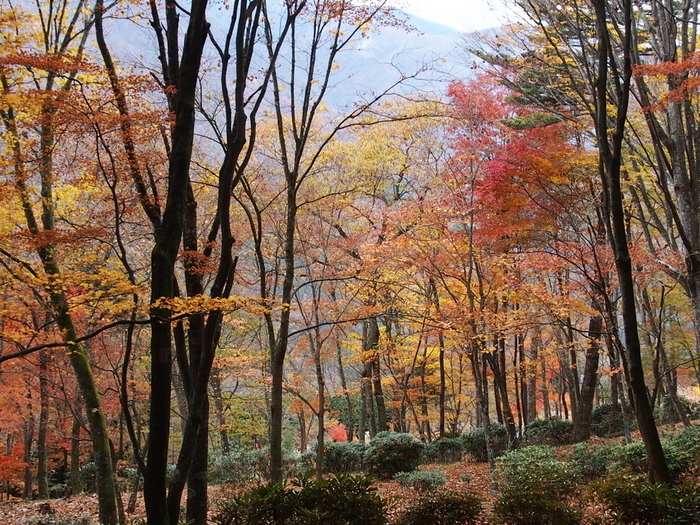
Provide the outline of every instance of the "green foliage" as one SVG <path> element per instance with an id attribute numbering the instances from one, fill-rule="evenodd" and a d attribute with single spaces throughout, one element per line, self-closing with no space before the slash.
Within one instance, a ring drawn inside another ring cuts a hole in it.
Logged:
<path id="1" fill-rule="evenodd" d="M 618 405 L 618 409 L 613 411 L 613 404 L 604 404 L 593 408 L 591 419 L 591 430 L 596 436 L 601 437 L 618 434 L 623 431 L 623 421 L 621 411 L 623 407 L 627 415 L 630 426 L 630 430 L 636 429 L 636 420 L 630 405 Z"/>
<path id="2" fill-rule="evenodd" d="M 435 490 L 446 483 L 445 471 L 437 469 L 438 470 L 417 470 L 410 472 L 399 472 L 393 477 L 401 486 L 410 487 L 420 492 Z"/>
<path id="3" fill-rule="evenodd" d="M 637 479 L 622 477 L 617 477 L 593 484 L 595 492 L 602 500 L 616 524 L 625 525 L 690 525 L 700 523 L 700 492 L 696 486 L 682 485 L 672 486 L 642 482 Z"/>
<path id="4" fill-rule="evenodd" d="M 550 113 L 534 113 L 522 116 L 518 116 L 508 119 L 501 119 L 501 123 L 515 130 L 530 129 L 540 127 L 544 127 L 561 121 L 561 117 L 555 115 Z"/>
<path id="5" fill-rule="evenodd" d="M 700 465 L 700 427 L 696 426 L 693 426 L 682 429 L 670 439 L 668 440 L 677 450 L 682 451 L 688 462 L 688 470 L 692 469 L 697 470 Z"/>
<path id="6" fill-rule="evenodd" d="M 263 485 L 254 488 L 221 504 L 213 522 L 219 525 L 382 525 L 386 523 L 386 516 L 383 502 L 376 492 L 371 479 L 366 477 L 343 474 L 318 481 L 306 477 L 298 479 L 287 486 L 280 483 Z"/>
<path id="7" fill-rule="evenodd" d="M 425 446 L 409 433 L 379 432 L 371 441 L 365 452 L 364 460 L 366 466 L 371 472 L 384 479 L 389 479 L 397 473 L 415 470 L 418 466 Z"/>
<path id="8" fill-rule="evenodd" d="M 610 465 L 610 471 L 617 474 L 627 473 L 640 474 L 644 474 L 647 469 L 647 461 L 644 443 L 638 441 L 621 445 L 615 447 L 612 455 L 614 460 Z"/>
<path id="9" fill-rule="evenodd" d="M 363 470 L 364 466 L 364 456 L 367 446 L 360 442 L 326 442 L 324 445 L 323 468 L 324 473 L 331 473 L 335 474 L 347 472 L 358 472 Z M 317 443 L 313 443 L 313 445 L 301 455 L 298 462 L 297 469 L 300 473 L 307 472 L 315 469 L 317 456 Z"/>
<path id="10" fill-rule="evenodd" d="M 432 492 L 426 493 L 409 505 L 399 516 L 395 523 L 397 525 L 475 525 L 483 523 L 483 504 L 479 497 L 470 493 L 459 493 L 442 489 Z"/>
<path id="11" fill-rule="evenodd" d="M 694 466 L 697 456 L 698 450 L 691 447 L 688 441 L 692 441 L 692 435 L 689 433 L 678 441 L 674 438 L 660 439 L 669 470 L 673 478 L 677 480 Z M 612 454 L 615 459 L 610 465 L 609 470 L 614 473 L 621 474 L 644 475 L 647 471 L 647 456 L 643 442 L 634 442 L 615 447 Z"/>
<path id="12" fill-rule="evenodd" d="M 428 444 L 427 449 L 429 460 L 441 463 L 453 463 L 461 460 L 464 450 L 464 440 L 458 437 L 442 437 Z"/>
<path id="13" fill-rule="evenodd" d="M 237 444 L 232 446 L 228 455 L 224 455 L 213 457 L 209 469 L 209 481 L 214 484 L 235 483 L 249 482 L 261 479 L 264 467 L 261 463 L 260 455 L 257 450 L 251 450 Z"/>
<path id="14" fill-rule="evenodd" d="M 543 420 L 535 420 L 525 428 L 524 436 L 524 440 L 527 444 L 536 445 L 547 445 L 558 446 L 567 445 L 572 442 L 573 430 L 573 423 L 570 421 L 554 417 Z"/>
<path id="15" fill-rule="evenodd" d="M 94 462 L 88 462 L 80 468 L 80 476 L 82 484 L 83 491 L 87 493 L 92 493 L 96 492 L 97 485 L 96 484 L 96 467 Z"/>
<path id="16" fill-rule="evenodd" d="M 331 473 L 356 472 L 362 470 L 364 465 L 364 456 L 367 447 L 364 443 L 358 442 L 331 442 L 325 444 L 323 468 L 324 472 Z"/>
<path id="17" fill-rule="evenodd" d="M 569 459 L 574 465 L 581 477 L 588 480 L 598 479 L 604 477 L 607 473 L 608 468 L 612 455 L 613 447 L 606 445 L 595 445 L 588 443 L 579 443 L 574 445 L 571 453 Z"/>
<path id="18" fill-rule="evenodd" d="M 463 436 L 464 452 L 470 454 L 473 460 L 479 462 L 484 462 L 488 461 L 485 435 L 483 427 L 478 427 Z M 508 447 L 508 439 L 505 425 L 493 421 L 490 426 L 493 441 L 494 453 L 495 457 L 501 456 Z"/>
<path id="19" fill-rule="evenodd" d="M 361 395 L 358 393 L 350 395 L 351 404 L 353 407 L 353 412 L 351 415 L 348 411 L 347 402 L 344 394 L 331 396 L 328 401 L 328 411 L 330 414 L 347 428 L 356 428 L 357 424 L 356 420 L 357 416 L 360 412 L 361 400 Z"/>
<path id="20" fill-rule="evenodd" d="M 665 395 L 662 400 L 661 407 L 655 410 L 655 418 L 662 424 L 672 424 L 679 423 L 681 419 L 678 414 L 676 407 L 669 395 Z M 680 408 L 688 419 L 697 419 L 700 415 L 700 404 L 699 404 L 684 397 L 678 397 Z"/>
<path id="21" fill-rule="evenodd" d="M 497 460 L 494 477 L 501 491 L 494 505 L 493 514 L 498 523 L 513 525 L 574 525 L 581 522 L 581 514 L 572 504 L 571 495 L 576 493 L 576 486 L 579 481 L 576 469 L 572 464 L 554 459 L 554 447 L 544 446 L 530 446 L 508 452 Z"/>

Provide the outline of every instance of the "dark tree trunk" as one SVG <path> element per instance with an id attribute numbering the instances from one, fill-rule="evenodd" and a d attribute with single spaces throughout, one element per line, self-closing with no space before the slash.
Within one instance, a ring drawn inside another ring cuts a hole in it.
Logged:
<path id="1" fill-rule="evenodd" d="M 588 333 L 589 341 L 586 352 L 583 378 L 581 382 L 581 388 L 578 403 L 577 411 L 578 416 L 574 422 L 573 429 L 573 438 L 574 442 L 579 442 L 587 440 L 590 436 L 591 431 L 590 427 L 597 380 L 597 376 L 599 361 L 600 349 L 600 342 L 602 335 L 603 320 L 602 316 L 593 316 L 589 322 Z"/>
<path id="2" fill-rule="evenodd" d="M 617 64 L 608 60 L 612 54 L 609 31 L 607 6 L 605 0 L 594 0 L 595 16 L 598 40 L 598 76 L 596 84 L 596 131 L 600 158 L 599 169 L 604 184 L 606 204 L 611 223 L 609 228 L 618 276 L 622 303 L 622 312 L 629 379 L 638 423 L 647 454 L 649 470 L 649 477 L 652 482 L 671 483 L 671 478 L 654 419 L 645 383 L 635 304 L 633 272 L 627 237 L 625 216 L 621 186 L 621 156 L 632 72 L 632 11 L 631 0 L 624 0 L 622 14 L 624 23 L 623 64 L 622 71 L 618 71 Z M 609 137 L 608 102 L 608 74 L 610 68 L 617 87 L 617 117 L 611 141 Z"/>

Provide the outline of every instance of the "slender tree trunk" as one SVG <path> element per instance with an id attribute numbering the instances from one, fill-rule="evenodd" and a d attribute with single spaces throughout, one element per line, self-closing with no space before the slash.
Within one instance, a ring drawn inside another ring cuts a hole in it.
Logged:
<path id="1" fill-rule="evenodd" d="M 355 420 L 352 402 L 348 388 L 343 364 L 342 351 L 339 339 L 337 342 L 337 355 L 338 371 L 344 398 L 346 403 L 348 424 L 347 423 L 346 431 L 347 441 L 352 443 L 354 432 L 354 422 Z"/>
<path id="2" fill-rule="evenodd" d="M 541 387 L 541 394 L 542 398 L 544 415 L 545 419 L 550 419 L 552 415 L 549 396 L 549 385 L 550 383 L 547 377 L 547 366 L 544 360 L 540 361 Z"/>
<path id="3" fill-rule="evenodd" d="M 230 443 L 229 439 L 224 405 L 221 384 L 220 370 L 217 367 L 212 369 L 211 385 L 212 393 L 219 431 L 219 435 L 221 451 L 222 455 L 228 455 L 230 452 Z"/>
<path id="4" fill-rule="evenodd" d="M 31 499 L 33 496 L 33 474 L 31 466 L 32 460 L 31 450 L 32 451 L 34 435 L 34 429 L 35 425 L 33 416 L 31 414 L 31 410 L 28 410 L 29 418 L 24 422 L 23 428 L 24 460 L 26 464 L 24 471 L 24 482 L 23 493 L 22 495 L 24 499 Z M 31 409 L 31 404 L 28 402 L 27 408 Z"/>
<path id="5" fill-rule="evenodd" d="M 37 475 L 38 497 L 41 499 L 48 499 L 49 495 L 48 480 L 48 461 L 47 438 L 49 411 L 49 403 L 48 366 L 49 356 L 46 350 L 39 351 L 39 373 L 40 395 L 40 407 L 39 426 L 37 444 Z"/>
<path id="6" fill-rule="evenodd" d="M 373 317 L 366 321 L 367 327 L 366 351 L 371 355 L 371 377 L 377 416 L 377 430 L 379 432 L 388 430 L 388 423 L 381 379 L 379 347 L 379 325 L 376 317 Z"/>
<path id="7" fill-rule="evenodd" d="M 81 429 L 82 427 L 80 419 L 76 416 L 74 416 L 72 425 L 71 434 L 70 468 L 70 492 L 76 495 L 81 493 L 83 489 L 82 479 L 80 475 L 80 443 Z"/>
<path id="8" fill-rule="evenodd" d="M 633 272 L 626 231 L 626 223 L 621 186 L 621 153 L 628 106 L 630 81 L 632 74 L 632 11 L 631 0 L 625 0 L 623 5 L 624 35 L 623 71 L 618 72 L 614 63 L 610 63 L 611 50 L 607 6 L 604 0 L 594 0 L 595 16 L 599 48 L 598 63 L 598 78 L 596 84 L 596 126 L 600 163 L 599 169 L 604 183 L 606 206 L 611 221 L 610 230 L 622 301 L 622 312 L 629 379 L 638 423 L 647 454 L 650 480 L 656 482 L 671 483 L 671 478 L 654 419 L 645 383 L 635 304 Z M 613 75 L 620 75 L 614 81 L 622 80 L 617 93 L 617 119 L 611 142 L 609 138 L 608 103 L 608 69 L 613 68 Z"/>
<path id="9" fill-rule="evenodd" d="M 316 468 L 316 476 L 318 481 L 322 480 L 323 474 L 324 445 L 325 441 L 325 381 L 321 364 L 320 348 L 317 348 L 314 354 L 314 363 L 315 367 L 318 391 L 318 408 L 317 412 L 318 426 L 317 445 Z M 318 341 L 316 344 L 321 345 Z"/>

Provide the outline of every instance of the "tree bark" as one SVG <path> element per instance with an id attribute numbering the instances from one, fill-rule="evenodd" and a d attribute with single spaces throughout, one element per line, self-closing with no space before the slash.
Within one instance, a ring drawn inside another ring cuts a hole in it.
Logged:
<path id="1" fill-rule="evenodd" d="M 49 411 L 49 402 L 48 367 L 49 354 L 46 350 L 39 351 L 39 377 L 40 399 L 40 408 L 39 425 L 37 441 L 37 481 L 38 497 L 41 499 L 49 499 L 48 476 L 48 461 L 47 438 Z"/>
<path id="2" fill-rule="evenodd" d="M 649 470 L 649 477 L 652 482 L 671 483 L 671 478 L 653 416 L 645 383 L 635 304 L 633 273 L 627 238 L 626 223 L 621 186 L 621 153 L 628 106 L 630 81 L 632 74 L 632 13 L 631 0 L 623 1 L 624 39 L 623 71 L 618 71 L 615 63 L 608 60 L 612 53 L 610 42 L 607 5 L 605 0 L 594 0 L 594 4 L 598 43 L 598 77 L 596 83 L 596 131 L 599 153 L 599 169 L 604 186 L 605 203 L 610 219 L 609 228 L 618 277 L 622 302 L 622 312 L 629 379 L 638 423 L 647 454 Z M 611 140 L 609 139 L 608 118 L 608 75 L 610 67 L 616 86 L 617 112 L 615 125 Z"/>

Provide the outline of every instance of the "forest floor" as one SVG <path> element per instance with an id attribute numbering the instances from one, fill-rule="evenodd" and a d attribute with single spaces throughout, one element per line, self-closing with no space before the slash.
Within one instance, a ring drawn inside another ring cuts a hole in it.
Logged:
<path id="1" fill-rule="evenodd" d="M 97 511 L 97 500 L 94 495 L 82 494 L 61 499 L 27 501 L 18 499 L 0 501 L 0 525 L 97 525 L 99 521 Z M 496 497 L 492 491 L 488 467 L 487 463 L 477 463 L 467 458 L 462 461 L 450 464 L 421 465 L 420 470 L 440 469 L 445 471 L 447 480 L 446 487 L 453 490 L 473 492 L 480 496 L 488 510 Z M 395 515 L 398 510 L 417 497 L 416 491 L 410 488 L 403 487 L 394 481 L 378 482 L 378 492 L 387 503 L 389 515 Z M 134 514 L 127 514 L 127 525 L 138 525 L 146 523 L 143 502 L 139 499 Z M 217 503 L 229 493 L 232 489 L 215 486 L 210 486 L 210 497 L 212 512 L 216 511 Z M 611 443 L 625 440 L 622 438 L 604 439 L 594 438 L 593 441 Z M 597 509 L 587 509 L 587 512 L 597 513 Z M 123 497 L 125 504 L 129 496 L 125 493 Z"/>
<path id="2" fill-rule="evenodd" d="M 99 521 L 97 511 L 97 500 L 94 494 L 81 494 L 59 499 L 26 501 L 21 499 L 15 499 L 0 501 L 0 524 L 5 525 L 97 525 Z M 421 469 L 440 469 L 445 470 L 448 488 L 458 490 L 467 490 L 479 493 L 487 503 L 492 498 L 487 464 L 466 460 L 461 462 L 444 465 L 421 465 Z M 389 513 L 393 514 L 404 504 L 417 496 L 413 489 L 400 486 L 396 481 L 379 482 L 378 492 L 388 503 Z M 134 514 L 127 514 L 127 524 L 132 525 L 145 524 L 145 509 L 142 501 L 138 501 Z M 210 496 L 213 511 L 217 510 L 216 505 L 226 490 L 212 485 Z M 123 494 L 125 504 L 128 499 L 128 494 Z"/>

